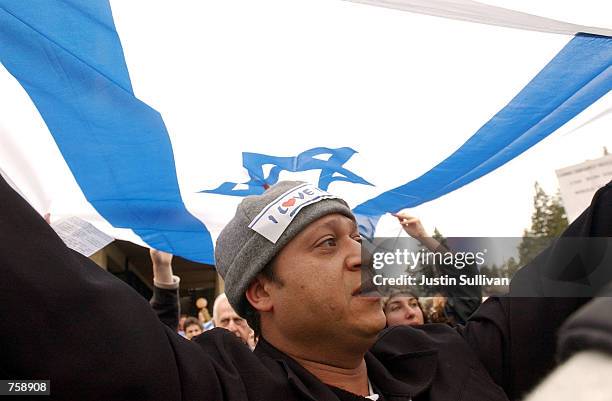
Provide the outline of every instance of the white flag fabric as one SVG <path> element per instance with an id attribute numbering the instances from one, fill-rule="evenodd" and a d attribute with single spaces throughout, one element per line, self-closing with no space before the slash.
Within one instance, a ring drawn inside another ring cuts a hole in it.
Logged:
<path id="1" fill-rule="evenodd" d="M 322 0 L 234 1 L 179 4 L 167 1 L 35 0 L 24 2 L 0 0 L 0 87 L 4 108 L 0 129 L 0 171 L 39 212 L 81 217 L 113 236 L 158 248 L 193 260 L 212 264 L 215 238 L 244 196 L 259 194 L 282 178 L 304 180 L 348 201 L 358 217 L 363 234 L 373 235 L 379 216 L 439 198 L 497 169 L 551 134 L 597 101 L 611 107 L 612 69 L 612 43 L 610 27 L 595 26 L 464 0 L 432 1 Z"/>

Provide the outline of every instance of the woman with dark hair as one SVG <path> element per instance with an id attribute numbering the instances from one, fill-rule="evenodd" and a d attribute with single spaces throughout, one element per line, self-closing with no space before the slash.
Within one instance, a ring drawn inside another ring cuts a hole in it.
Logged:
<path id="1" fill-rule="evenodd" d="M 434 296 L 431 308 L 424 309 L 416 292 L 401 289 L 393 290 L 391 294 L 383 303 L 383 309 L 387 319 L 387 326 L 408 325 L 420 325 L 426 323 L 444 323 L 452 326 L 465 323 L 471 314 L 477 309 L 481 302 L 480 293 L 480 287 L 467 289 L 458 294 L 454 294 L 452 290 L 447 290 L 448 294 L 438 293 Z M 448 252 L 449 250 L 426 232 L 419 218 L 401 212 L 394 215 L 399 221 L 405 232 L 432 252 Z M 453 266 L 438 266 L 442 271 Z"/>
<path id="2" fill-rule="evenodd" d="M 432 306 L 429 308 L 424 308 L 420 298 L 411 292 L 407 291 L 396 290 L 392 292 L 391 296 L 383 300 L 383 310 L 387 319 L 387 327 L 402 325 L 421 325 L 427 323 L 444 323 L 452 326 L 456 324 L 453 319 L 448 317 L 445 311 L 446 301 L 446 297 L 440 294 L 436 294 L 432 299 Z"/>
<path id="3" fill-rule="evenodd" d="M 383 308 L 387 321 L 387 326 L 390 327 L 400 325 L 420 325 L 426 323 L 426 314 L 425 314 L 417 296 L 408 292 L 403 292 L 399 290 L 391 293 L 391 296 L 383 300 Z"/>

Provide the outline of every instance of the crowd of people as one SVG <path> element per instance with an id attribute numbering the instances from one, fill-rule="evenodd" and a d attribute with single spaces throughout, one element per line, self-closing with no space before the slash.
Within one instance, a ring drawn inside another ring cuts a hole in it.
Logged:
<path id="1" fill-rule="evenodd" d="M 251 349 L 255 348 L 254 332 L 248 325 L 245 319 L 239 316 L 234 310 L 230 304 L 225 294 L 222 293 L 216 297 L 213 306 L 213 314 L 209 321 L 202 318 L 206 314 L 201 311 L 198 314 L 198 318 L 192 316 L 182 315 L 177 328 L 177 332 L 189 340 L 205 331 L 217 327 L 225 329 L 237 336 L 241 341 L 248 345 Z"/>
<path id="2" fill-rule="evenodd" d="M 355 217 L 344 201 L 306 183 L 282 181 L 259 195 L 245 198 L 219 236 L 215 248 L 216 269 L 225 280 L 225 292 L 215 299 L 211 319 L 214 329 L 204 330 L 201 316 L 183 319 L 184 338 L 179 335 L 179 278 L 172 273 L 172 255 L 151 249 L 155 291 L 148 305 L 134 290 L 66 247 L 39 215 L 2 180 L 0 186 L 0 253 L 2 261 L 0 324 L 3 357 L 0 361 L 0 378 L 50 379 L 52 398 L 71 400 L 268 400 L 487 401 L 523 400 L 541 381 L 545 381 L 528 399 L 538 401 L 587 400 L 608 400 L 612 387 L 602 377 L 612 371 L 611 298 L 515 296 L 512 286 L 508 296 L 482 299 L 474 293 L 454 299 L 455 294 L 442 294 L 432 300 L 432 312 L 416 294 L 400 290 L 385 299 L 361 296 L 361 237 Z M 577 272 L 594 271 L 589 258 L 567 260 L 567 250 L 553 245 L 517 273 L 515 280 L 537 284 L 541 277 L 561 277 L 565 283 L 584 279 Z M 562 234 L 566 237 L 610 237 L 612 232 L 612 183 L 598 191 L 590 207 Z M 431 250 L 442 246 L 430 240 L 416 217 L 397 215 L 404 229 Z M 587 375 L 571 377 L 575 392 L 553 392 L 549 389 L 585 365 L 598 367 Z M 603 275 L 599 287 L 603 294 L 612 295 L 610 275 Z M 35 295 L 25 302 L 22 294 Z M 25 317 L 16 321 L 11 316 Z"/>

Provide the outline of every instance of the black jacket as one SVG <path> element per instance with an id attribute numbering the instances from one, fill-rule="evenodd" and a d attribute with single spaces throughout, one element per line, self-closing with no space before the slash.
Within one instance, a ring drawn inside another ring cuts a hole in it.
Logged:
<path id="1" fill-rule="evenodd" d="M 0 179 L 0 295 L 0 378 L 51 379 L 51 399 L 82 400 L 328 400 L 337 400 L 335 393 L 290 358 L 262 341 L 253 353 L 232 335 L 219 328 L 205 333 L 192 342 L 185 340 L 160 322 L 148 303 L 140 295 L 86 258 L 68 249 L 39 215 Z M 555 333 L 565 317 L 584 302 L 580 299 L 540 299 L 494 298 L 484 303 L 465 326 L 453 329 L 444 325 L 427 325 L 420 328 L 402 327 L 387 329 L 365 357 L 371 382 L 386 400 L 440 400 L 496 401 L 518 398 L 553 366 Z M 599 192 L 592 206 L 578 221 L 590 235 L 601 235 L 602 224 L 594 224 L 592 219 L 604 218 L 608 231 L 612 222 L 606 214 L 612 204 L 612 192 L 609 187 Z"/>
<path id="2" fill-rule="evenodd" d="M 149 302 L 153 310 L 157 315 L 160 321 L 174 331 L 178 330 L 178 326 L 180 317 L 180 310 L 179 291 L 178 287 L 175 289 L 167 289 L 154 286 L 153 295 Z"/>

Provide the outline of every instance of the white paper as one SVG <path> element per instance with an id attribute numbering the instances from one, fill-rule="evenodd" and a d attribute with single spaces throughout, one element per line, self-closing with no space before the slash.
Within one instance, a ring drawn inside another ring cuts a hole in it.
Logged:
<path id="1" fill-rule="evenodd" d="M 336 198 L 337 197 L 322 190 L 311 184 L 305 183 L 301 185 L 291 189 L 282 194 L 266 206 L 262 210 L 253 220 L 249 225 L 249 227 L 263 236 L 273 243 L 277 241 L 302 208 L 325 199 Z"/>
<path id="2" fill-rule="evenodd" d="M 74 216 L 63 218 L 51 224 L 52 227 L 68 247 L 88 257 L 92 255 L 113 241 L 114 239 L 96 228 L 91 224 L 80 218 Z"/>

